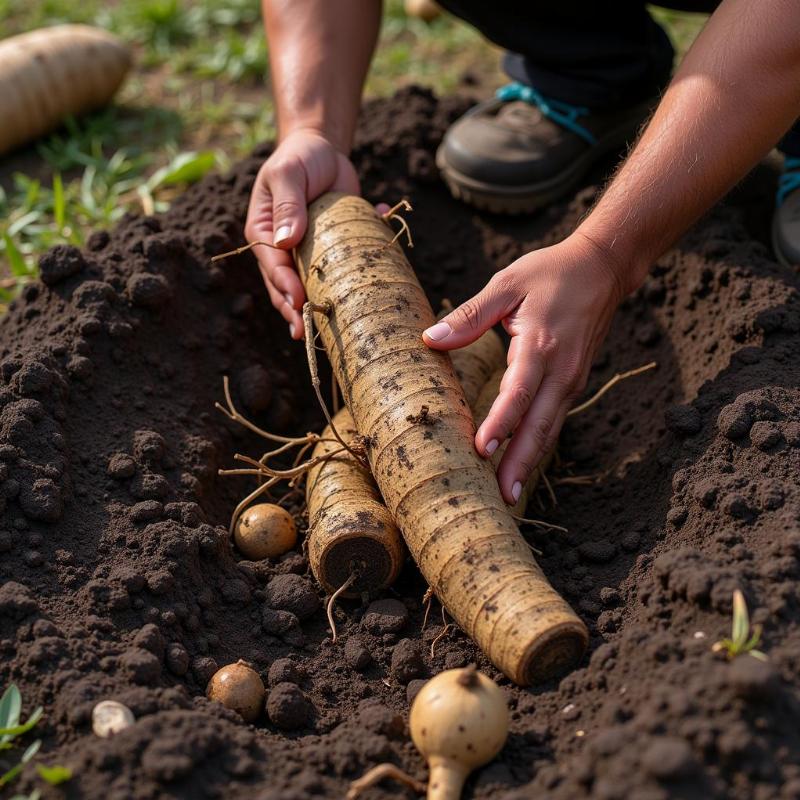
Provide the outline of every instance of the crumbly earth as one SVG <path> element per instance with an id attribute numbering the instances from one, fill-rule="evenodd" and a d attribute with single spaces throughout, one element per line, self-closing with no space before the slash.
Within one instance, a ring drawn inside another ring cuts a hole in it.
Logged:
<path id="1" fill-rule="evenodd" d="M 551 475 L 557 506 L 544 493 L 528 510 L 569 532 L 526 531 L 546 572 L 590 626 L 592 646 L 579 669 L 552 684 L 521 691 L 502 678 L 458 631 L 443 632 L 438 605 L 422 630 L 424 585 L 412 564 L 376 608 L 345 600 L 336 614 L 341 639 L 332 645 L 321 600 L 300 547 L 275 563 L 246 561 L 233 549 L 226 530 L 231 509 L 253 484 L 216 474 L 238 452 L 260 455 L 266 445 L 213 409 L 230 374 L 235 400 L 262 426 L 285 435 L 322 427 L 300 344 L 290 343 L 280 319 L 270 308 L 251 254 L 212 266 L 208 257 L 240 244 L 248 191 L 266 148 L 224 177 L 212 177 L 188 192 L 164 216 L 127 218 L 112 232 L 95 234 L 83 252 L 61 246 L 42 257 L 42 275 L 0 322 L 0 684 L 18 683 L 27 710 L 44 705 L 42 762 L 68 764 L 75 776 L 61 788 L 50 788 L 28 767 L 15 788 L 54 798 L 256 798 L 260 800 L 342 797 L 349 781 L 386 759 L 424 780 L 425 766 L 406 737 L 407 705 L 427 675 L 474 661 L 501 683 L 512 710 L 512 732 L 502 755 L 468 781 L 466 797 L 637 800 L 800 797 L 800 596 L 800 307 L 797 274 L 774 263 L 764 243 L 770 178 L 750 182 L 659 260 L 645 286 L 623 304 L 592 373 L 590 390 L 616 373 L 656 359 L 658 369 L 624 383 L 564 428 L 559 468 Z M 532 219 L 502 219 L 476 213 L 452 200 L 437 179 L 432 154 L 447 125 L 466 105 L 412 89 L 365 108 L 355 154 L 366 195 L 373 200 L 409 197 L 414 201 L 412 260 L 432 301 L 462 301 L 515 256 L 565 237 L 593 200 L 596 186 Z M 253 664 L 267 687 L 266 709 L 253 726 L 205 698 L 204 689 L 215 668 L 242 658 Z M 729 663 L 710 646 L 730 631 L 732 591 L 743 589 L 755 622 L 762 624 L 766 664 L 746 654 Z M 91 733 L 91 707 L 102 699 L 118 699 L 132 708 L 137 723 L 111 739 Z M 372 800 L 413 796 L 397 784 L 385 783 L 363 795 Z"/>

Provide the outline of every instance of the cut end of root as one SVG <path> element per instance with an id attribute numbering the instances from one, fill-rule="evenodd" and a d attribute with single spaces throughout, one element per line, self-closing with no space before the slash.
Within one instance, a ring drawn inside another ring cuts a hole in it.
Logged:
<path id="1" fill-rule="evenodd" d="M 522 686 L 527 686 L 540 683 L 568 672 L 578 665 L 588 645 L 588 632 L 585 625 L 580 620 L 574 619 L 553 627 L 534 641 L 520 663 L 518 675 L 509 675 L 514 682 Z"/>

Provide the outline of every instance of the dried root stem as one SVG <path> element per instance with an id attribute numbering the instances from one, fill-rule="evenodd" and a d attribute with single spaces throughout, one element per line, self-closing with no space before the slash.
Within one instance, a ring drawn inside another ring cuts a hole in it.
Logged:
<path id="1" fill-rule="evenodd" d="M 382 219 L 388 224 L 390 220 L 397 219 L 400 224 L 400 228 L 391 241 L 387 244 L 387 248 L 397 241 L 404 232 L 406 236 L 409 249 L 414 247 L 412 236 L 407 221 L 397 212 L 400 210 L 412 212 L 413 208 L 408 200 L 402 199 L 394 206 L 382 215 Z"/>
<path id="2" fill-rule="evenodd" d="M 231 257 L 235 256 L 252 249 L 257 246 L 265 246 L 274 249 L 282 249 L 277 247 L 273 244 L 265 241 L 260 240 L 256 241 L 250 242 L 231 251 L 216 255 L 210 259 L 212 263 Z"/>
<path id="3" fill-rule="evenodd" d="M 517 522 L 531 525 L 548 530 L 554 530 L 567 533 L 568 529 L 564 527 L 546 522 L 538 519 L 528 518 L 512 514 L 512 516 Z"/>
<path id="4" fill-rule="evenodd" d="M 431 643 L 430 653 L 430 657 L 433 658 L 435 654 L 435 649 L 438 642 L 448 635 L 451 630 L 455 628 L 454 624 L 447 621 L 447 616 L 445 608 L 442 606 L 442 619 L 444 627 L 441 632 L 435 637 Z"/>
<path id="5" fill-rule="evenodd" d="M 421 628 L 423 632 L 426 627 L 432 604 L 433 596 L 433 592 L 432 587 L 429 586 L 422 598 L 422 601 L 425 606 L 425 611 Z"/>
<path id="6" fill-rule="evenodd" d="M 621 373 L 616 374 L 591 397 L 583 403 L 571 409 L 567 414 L 568 417 L 583 412 L 593 405 L 606 393 L 615 385 L 623 380 L 636 376 L 656 367 L 658 363 L 654 361 L 637 368 Z"/>
<path id="7" fill-rule="evenodd" d="M 395 765 L 390 763 L 383 763 L 372 768 L 360 778 L 351 782 L 347 795 L 345 800 L 358 800 L 362 793 L 381 781 L 388 778 L 397 781 L 410 788 L 418 794 L 423 794 L 426 790 L 425 784 L 412 777 Z"/>

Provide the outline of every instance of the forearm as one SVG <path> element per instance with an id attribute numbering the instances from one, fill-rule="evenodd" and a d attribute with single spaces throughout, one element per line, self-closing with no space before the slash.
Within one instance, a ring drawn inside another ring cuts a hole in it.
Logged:
<path id="1" fill-rule="evenodd" d="M 619 269 L 623 290 L 632 291 L 643 281 L 651 263 L 764 156 L 800 114 L 800 16 L 793 0 L 724 0 L 683 61 L 644 134 L 595 207 L 577 230 L 607 253 Z"/>
<path id="2" fill-rule="evenodd" d="M 269 45 L 272 82 L 277 111 L 280 140 L 297 129 L 316 130 L 324 135 L 343 153 L 348 153 L 351 147 L 359 109 L 363 84 L 378 34 L 381 12 L 381 0 L 263 0 L 263 15 Z"/>

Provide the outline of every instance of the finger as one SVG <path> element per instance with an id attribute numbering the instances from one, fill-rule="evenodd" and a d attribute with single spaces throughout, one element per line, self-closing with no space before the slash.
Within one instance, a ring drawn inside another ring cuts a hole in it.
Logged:
<path id="1" fill-rule="evenodd" d="M 383 217 L 390 209 L 389 205 L 385 203 L 379 203 L 375 205 L 375 209 L 378 215 Z"/>
<path id="2" fill-rule="evenodd" d="M 305 170 L 298 159 L 291 159 L 274 164 L 270 164 L 266 172 L 269 190 L 272 196 L 272 216 L 273 244 L 283 249 L 290 249 L 298 244 L 305 232 L 307 224 L 307 180 Z"/>
<path id="3" fill-rule="evenodd" d="M 299 311 L 305 301 L 305 291 L 294 265 L 291 253 L 286 251 L 262 248 L 270 281 L 275 288 L 279 290 L 290 307 Z"/>
<path id="4" fill-rule="evenodd" d="M 497 471 L 499 484 L 504 498 L 510 504 L 516 503 L 527 480 L 549 448 L 555 443 L 558 433 L 566 416 L 568 404 L 566 394 L 561 384 L 548 375 L 543 381 L 530 408 L 521 421 L 506 450 Z"/>
<path id="5" fill-rule="evenodd" d="M 487 416 L 477 432 L 475 441 L 478 452 L 487 457 L 492 455 L 503 441 L 517 428 L 520 422 L 528 411 L 541 383 L 544 373 L 544 362 L 530 346 L 526 347 L 519 337 L 514 337 L 508 352 L 510 364 L 501 382 L 499 392 Z"/>
<path id="6" fill-rule="evenodd" d="M 296 340 L 302 338 L 303 334 L 303 327 L 302 318 L 297 311 L 292 308 L 286 301 L 281 292 L 274 287 L 269 281 L 265 280 L 265 284 L 272 304 L 275 308 L 289 325 L 289 331 L 291 338 Z"/>
<path id="7" fill-rule="evenodd" d="M 506 284 L 493 278 L 478 294 L 461 305 L 423 333 L 423 339 L 426 345 L 434 349 L 449 350 L 465 346 L 475 341 L 487 330 L 513 311 L 519 300 Z"/>

